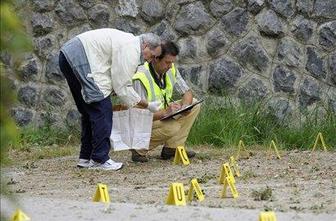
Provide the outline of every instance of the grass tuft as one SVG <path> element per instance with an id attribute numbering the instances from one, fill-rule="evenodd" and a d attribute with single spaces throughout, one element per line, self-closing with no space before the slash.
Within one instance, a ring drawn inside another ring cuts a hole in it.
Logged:
<path id="1" fill-rule="evenodd" d="M 301 118 L 296 118 L 288 116 L 285 120 L 280 121 L 269 111 L 261 104 L 247 105 L 236 103 L 227 98 L 224 105 L 217 105 L 210 101 L 202 105 L 202 110 L 191 130 L 188 140 L 188 144 L 193 145 L 204 145 L 212 144 L 219 147 L 237 146 L 240 139 L 244 140 L 245 145 L 259 145 L 268 146 L 271 140 L 275 141 L 277 145 L 284 149 L 311 149 L 314 143 L 318 132 L 322 132 L 327 145 L 329 149 L 335 149 L 336 145 L 336 116 L 331 110 L 327 110 L 325 115 L 322 117 L 317 114 L 317 111 L 309 114 L 303 114 Z"/>

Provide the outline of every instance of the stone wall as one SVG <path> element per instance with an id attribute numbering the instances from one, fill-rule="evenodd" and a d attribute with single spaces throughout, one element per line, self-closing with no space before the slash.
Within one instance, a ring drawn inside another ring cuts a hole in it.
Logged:
<path id="1" fill-rule="evenodd" d="M 18 93 L 19 104 L 12 109 L 12 113 L 19 125 L 26 125 L 30 123 L 40 124 L 46 121 L 73 124 L 78 121 L 79 116 L 68 88 L 58 66 L 58 51 L 62 44 L 79 33 L 92 29 L 107 27 L 120 29 L 137 35 L 144 32 L 155 32 L 164 38 L 176 41 L 180 47 L 181 51 L 178 62 L 182 74 L 196 92 L 217 95 L 229 94 L 249 102 L 262 99 L 280 119 L 287 114 L 300 112 L 318 107 L 336 109 L 336 0 L 204 0 L 200 1 L 190 0 L 49 0 L 28 0 L 21 4 L 19 9 L 28 31 L 32 38 L 34 49 L 17 68 L 18 76 L 13 78 L 13 86 Z M 10 63 L 10 56 L 2 54 L 2 59 L 6 64 Z"/>

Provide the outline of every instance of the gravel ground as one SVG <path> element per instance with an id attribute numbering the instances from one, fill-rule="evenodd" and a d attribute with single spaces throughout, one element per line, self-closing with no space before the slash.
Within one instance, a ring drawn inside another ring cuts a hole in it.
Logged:
<path id="1" fill-rule="evenodd" d="M 1 206 L 2 214 L 11 214 L 16 207 L 23 208 L 35 220 L 184 220 L 192 217 L 193 220 L 221 220 L 225 217 L 236 220 L 257 220 L 260 211 L 272 210 L 276 212 L 278 220 L 336 220 L 336 152 L 315 152 L 295 150 L 281 153 L 282 159 L 277 159 L 271 153 L 260 150 L 243 153 L 238 162 L 242 176 L 236 178 L 236 186 L 240 196 L 236 199 L 219 197 L 223 187 L 218 182 L 221 167 L 235 151 L 203 146 L 194 148 L 198 153 L 197 157 L 192 159 L 190 166 L 173 165 L 171 161 L 164 161 L 159 159 L 159 150 L 152 152 L 149 163 L 133 163 L 130 159 L 130 152 L 126 151 L 113 153 L 113 159 L 124 162 L 126 167 L 119 171 L 96 171 L 85 169 L 77 169 L 75 165 L 77 160 L 75 156 L 44 160 L 22 162 L 14 167 L 2 168 L 3 180 L 7 188 L 20 201 L 20 206 L 15 207 L 2 198 Z M 177 182 L 183 183 L 187 191 L 192 178 L 197 178 L 205 194 L 205 200 L 201 202 L 195 201 L 179 207 L 165 205 L 170 183 Z M 112 204 L 107 209 L 101 204 L 91 202 L 97 183 L 107 183 Z"/>

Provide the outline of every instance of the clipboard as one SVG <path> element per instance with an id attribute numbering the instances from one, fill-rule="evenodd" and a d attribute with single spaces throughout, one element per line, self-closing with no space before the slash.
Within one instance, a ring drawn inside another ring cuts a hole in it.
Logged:
<path id="1" fill-rule="evenodd" d="M 204 99 L 200 99 L 200 100 L 196 102 L 181 109 L 168 115 L 163 117 L 160 119 L 161 121 L 169 119 L 177 115 L 190 110 L 195 106 L 199 104 L 204 101 Z"/>

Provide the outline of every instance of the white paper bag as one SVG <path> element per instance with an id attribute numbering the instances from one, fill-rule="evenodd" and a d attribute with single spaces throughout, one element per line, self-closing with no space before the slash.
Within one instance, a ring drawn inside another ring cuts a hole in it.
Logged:
<path id="1" fill-rule="evenodd" d="M 116 151 L 131 149 L 148 149 L 151 135 L 153 116 L 153 114 L 146 109 L 132 108 L 131 109 L 113 112 L 113 123 L 112 130 L 110 138 L 112 148 Z"/>

